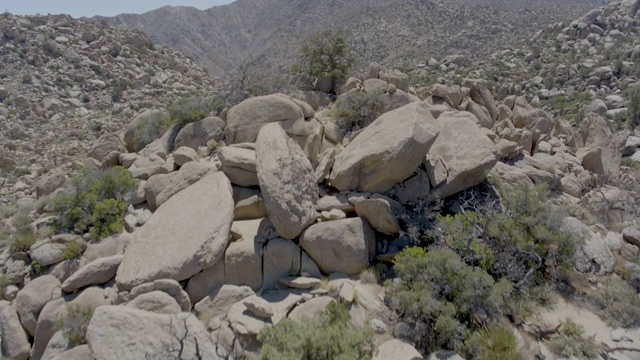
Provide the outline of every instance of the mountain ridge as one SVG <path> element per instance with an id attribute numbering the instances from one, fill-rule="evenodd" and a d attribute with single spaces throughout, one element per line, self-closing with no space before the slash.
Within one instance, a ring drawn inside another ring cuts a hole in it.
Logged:
<path id="1" fill-rule="evenodd" d="M 470 4 L 460 1 L 353 1 L 323 0 L 314 2 L 274 0 L 261 1 L 251 0 L 239 0 L 231 4 L 202 10 L 186 7 L 164 7 L 139 15 L 125 14 L 114 17 L 93 17 L 92 21 L 105 21 L 118 28 L 141 29 L 156 43 L 174 48 L 193 58 L 197 63 L 207 68 L 211 74 L 220 77 L 231 72 L 250 56 L 261 59 L 264 71 L 284 72 L 294 61 L 290 55 L 297 53 L 300 41 L 310 34 L 328 27 L 344 27 L 351 38 L 353 47 L 360 61 L 356 66 L 361 69 L 372 61 L 400 68 L 406 60 L 460 54 L 472 56 L 486 56 L 501 47 L 529 35 L 529 28 L 535 29 L 550 23 L 576 18 L 602 2 L 598 0 L 563 2 L 559 4 L 550 0 L 516 1 L 484 0 Z"/>

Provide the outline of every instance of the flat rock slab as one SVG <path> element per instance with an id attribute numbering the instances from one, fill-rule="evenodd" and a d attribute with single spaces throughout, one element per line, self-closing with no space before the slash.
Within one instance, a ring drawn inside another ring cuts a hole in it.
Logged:
<path id="1" fill-rule="evenodd" d="M 171 198 L 157 210 L 148 222 L 133 233 L 133 238 L 125 252 L 124 257 L 116 275 L 116 281 L 122 289 L 130 289 L 138 285 L 160 279 L 171 279 L 179 281 L 187 279 L 222 260 L 229 239 L 234 207 L 231 184 L 223 173 L 218 172 L 210 174 Z"/>

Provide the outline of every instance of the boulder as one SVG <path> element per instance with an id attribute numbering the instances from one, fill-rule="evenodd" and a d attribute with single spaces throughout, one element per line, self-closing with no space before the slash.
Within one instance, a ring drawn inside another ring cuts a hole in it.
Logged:
<path id="1" fill-rule="evenodd" d="M 178 172 L 171 173 L 170 181 L 161 190 L 155 197 L 155 204 L 156 208 L 163 204 L 176 194 L 197 182 L 209 173 L 215 170 L 214 166 L 212 163 L 201 161 L 192 161 L 183 165 Z"/>
<path id="2" fill-rule="evenodd" d="M 4 307 L 4 309 L 0 312 L 0 334 L 2 334 L 0 341 L 1 349 L 1 354 L 11 359 L 20 360 L 29 360 L 31 348 L 28 335 L 21 325 L 15 305 Z"/>
<path id="3" fill-rule="evenodd" d="M 254 97 L 246 100 L 231 108 L 227 116 L 227 125 L 225 129 L 225 137 L 227 144 L 234 144 L 246 142 L 255 142 L 261 127 L 269 123 L 290 120 L 304 119 L 304 115 L 302 109 L 294 102 L 281 94 L 270 94 L 272 95 Z"/>
<path id="4" fill-rule="evenodd" d="M 293 241 L 287 239 L 277 238 L 269 241 L 264 248 L 263 263 L 263 287 L 266 289 L 276 287 L 279 279 L 288 276 L 300 274 L 301 250 Z"/>
<path id="5" fill-rule="evenodd" d="M 332 297 L 326 296 L 320 296 L 304 302 L 295 307 L 288 315 L 288 317 L 297 321 L 301 321 L 304 317 L 308 318 L 312 318 L 319 311 L 323 311 L 331 302 L 335 301 Z"/>
<path id="6" fill-rule="evenodd" d="M 264 202 L 270 219 L 282 237 L 292 239 L 298 236 L 306 227 L 314 222 L 316 218 L 317 186 L 316 180 L 312 166 L 300 148 L 285 132 L 279 124 L 268 124 L 261 129 L 256 143 L 256 153 L 257 173 Z"/>
<path id="7" fill-rule="evenodd" d="M 233 196 L 235 204 L 234 213 L 234 220 L 249 220 L 267 217 L 267 212 L 260 191 L 243 187 L 233 186 Z"/>
<path id="8" fill-rule="evenodd" d="M 50 359 L 52 360 L 94 360 L 95 358 L 91 350 L 88 345 L 81 345 L 76 347 L 75 347 L 61 353 Z"/>
<path id="9" fill-rule="evenodd" d="M 124 143 L 117 134 L 110 133 L 102 136 L 95 141 L 87 156 L 96 160 L 101 163 L 106 159 L 113 150 L 119 153 L 126 152 L 127 150 Z"/>
<path id="10" fill-rule="evenodd" d="M 319 223 L 311 226 L 303 233 L 300 239 L 300 245 L 315 262 L 323 273 L 328 274 L 335 272 L 340 272 L 350 275 L 357 275 L 368 267 L 370 261 L 375 254 L 375 246 L 376 240 L 375 235 L 367 221 L 361 218 L 351 218 L 347 219 Z"/>
<path id="11" fill-rule="evenodd" d="M 98 259 L 86 265 L 76 272 L 70 277 L 63 282 L 62 286 L 62 290 L 66 292 L 72 292 L 80 288 L 85 286 L 102 284 L 110 280 L 115 277 L 117 269 L 122 260 L 123 255 L 118 255 Z"/>
<path id="12" fill-rule="evenodd" d="M 64 170 L 60 168 L 57 168 L 52 170 L 43 176 L 39 179 L 36 185 L 36 194 L 38 198 L 52 194 L 54 191 L 63 186 L 66 180 L 66 174 Z"/>
<path id="13" fill-rule="evenodd" d="M 592 272 L 601 275 L 609 274 L 613 271 L 615 264 L 615 258 L 605 241 L 599 233 L 594 231 L 577 219 L 572 217 L 568 217 L 563 220 L 563 228 L 572 234 L 575 238 L 582 239 L 584 242 L 576 242 L 576 247 L 574 256 L 575 260 L 575 266 L 577 270 L 584 273 L 588 273 Z"/>
<path id="14" fill-rule="evenodd" d="M 60 282 L 58 279 L 50 275 L 46 275 L 37 278 L 28 283 L 17 295 L 15 302 L 17 311 L 20 317 L 20 320 L 23 326 L 31 336 L 35 335 L 38 318 L 40 313 L 47 303 L 61 297 Z"/>
<path id="15" fill-rule="evenodd" d="M 50 340 L 58 330 L 56 323 L 58 319 L 67 316 L 69 307 L 77 307 L 81 309 L 88 307 L 95 309 L 100 306 L 106 305 L 105 294 L 104 289 L 96 287 L 90 287 L 81 291 L 58 299 L 50 302 L 44 307 L 39 317 L 32 349 L 31 358 L 36 360 L 41 358 Z"/>
<path id="16" fill-rule="evenodd" d="M 240 238 L 230 243 L 227 249 L 224 257 L 225 275 L 225 283 L 233 285 L 246 285 L 250 287 L 255 291 L 259 290 L 262 286 L 262 272 L 263 268 L 262 259 L 262 247 L 265 239 L 258 235 L 261 220 L 242 221 L 233 222 L 232 235 L 237 232 L 241 234 Z"/>
<path id="17" fill-rule="evenodd" d="M 137 285 L 159 279 L 171 279 L 182 281 L 213 265 L 222 259 L 228 243 L 234 207 L 230 182 L 222 172 L 210 174 L 171 198 L 157 210 L 149 221 L 133 233 L 133 238 L 126 250 L 121 264 L 117 271 L 116 280 L 121 289 L 130 289 Z"/>
<path id="18" fill-rule="evenodd" d="M 122 306 L 106 306 L 97 308 L 87 329 L 86 338 L 96 360 L 103 360 L 116 359 L 120 360 L 133 359 L 178 357 L 183 358 L 219 359 L 213 344 L 205 327 L 194 315 L 186 313 L 174 314 L 158 314 Z"/>
<path id="19" fill-rule="evenodd" d="M 256 172 L 256 153 L 254 150 L 231 146 L 226 146 L 218 149 L 218 153 L 221 163 L 221 169 L 227 176 L 233 184 L 246 187 L 255 186 L 259 184 Z"/>
<path id="20" fill-rule="evenodd" d="M 449 112 L 443 114 L 438 118 L 437 123 L 440 134 L 429 151 L 429 157 L 440 159 L 446 169 L 446 180 L 431 189 L 428 198 L 432 200 L 447 197 L 467 188 L 474 186 L 482 182 L 500 158 L 500 152 L 494 143 L 487 137 L 474 120 L 475 116 L 468 112 Z M 429 166 L 427 172 L 432 171 L 433 167 Z"/>
<path id="21" fill-rule="evenodd" d="M 197 274 L 190 278 L 186 288 L 186 290 L 192 303 L 194 304 L 198 302 L 208 295 L 212 290 L 219 288 L 225 284 L 225 276 L 224 261 L 220 261 L 213 266 L 205 269 L 200 273 Z"/>
<path id="22" fill-rule="evenodd" d="M 356 189 L 360 191 L 383 192 L 389 190 L 397 183 L 409 177 L 423 160 L 424 156 L 434 142 L 438 134 L 434 119 L 431 114 L 427 105 L 421 102 L 415 102 L 382 115 L 366 128 L 336 156 L 333 168 L 329 178 L 331 185 L 342 191 Z"/>
<path id="23" fill-rule="evenodd" d="M 206 146 L 209 141 L 213 140 L 220 143 L 224 137 L 225 121 L 217 117 L 207 117 L 205 119 L 187 124 L 180 131 L 176 137 L 174 143 L 174 148 L 187 147 L 197 150 L 199 147 Z"/>
<path id="24" fill-rule="evenodd" d="M 149 207 L 153 212 L 160 206 L 157 202 L 158 195 L 169 185 L 177 173 L 173 172 L 168 174 L 160 174 L 152 176 L 149 179 L 145 184 L 144 189 L 144 196 L 147 203 Z"/>
<path id="25" fill-rule="evenodd" d="M 254 294 L 254 292 L 247 286 L 223 285 L 222 287 L 215 289 L 193 307 L 198 315 L 206 314 L 212 317 L 220 315 L 225 315 L 230 309 L 232 305 Z"/>
<path id="26" fill-rule="evenodd" d="M 372 360 L 385 360 L 389 359 L 400 360 L 421 360 L 423 359 L 419 352 L 411 345 L 404 342 L 398 339 L 394 339 L 387 341 L 378 347 L 378 351 Z"/>
<path id="27" fill-rule="evenodd" d="M 164 291 L 155 290 L 138 296 L 134 299 L 126 304 L 126 306 L 137 309 L 162 314 L 177 314 L 182 312 L 182 309 L 175 299 Z"/>
<path id="28" fill-rule="evenodd" d="M 274 314 L 273 310 L 269 302 L 260 297 L 254 295 L 244 299 L 242 302 L 248 311 L 254 315 L 255 317 L 262 318 L 270 319 Z"/>
<path id="29" fill-rule="evenodd" d="M 394 85 L 400 90 L 407 92 L 409 91 L 409 84 L 410 86 L 409 76 L 405 74 L 399 70 L 395 69 L 381 69 L 378 74 L 378 78 L 386 82 Z"/>
<path id="30" fill-rule="evenodd" d="M 181 147 L 176 149 L 173 154 L 175 165 L 181 167 L 187 163 L 192 162 L 198 160 L 198 155 L 195 150 L 189 147 Z"/>
<path id="31" fill-rule="evenodd" d="M 370 196 L 353 195 L 349 197 L 349 201 L 354 204 L 356 212 L 359 217 L 367 219 L 372 227 L 382 233 L 389 235 L 396 235 L 400 233 L 400 227 L 396 216 L 402 209 L 402 205 L 391 198 L 378 194 L 374 194 Z"/>
<path id="32" fill-rule="evenodd" d="M 622 152 L 617 143 L 605 119 L 595 114 L 588 114 L 585 120 L 580 124 L 579 135 L 581 139 L 579 146 L 588 149 L 599 149 L 600 153 L 597 157 L 598 163 L 595 165 L 602 165 L 601 168 L 594 165 L 593 170 L 589 168 L 584 167 L 593 172 L 595 169 L 597 174 L 614 179 L 619 178 L 619 172 Z"/>
<path id="33" fill-rule="evenodd" d="M 624 241 L 634 245 L 637 247 L 640 247 L 640 231 L 638 228 L 634 227 L 626 227 L 622 232 L 623 239 Z"/>

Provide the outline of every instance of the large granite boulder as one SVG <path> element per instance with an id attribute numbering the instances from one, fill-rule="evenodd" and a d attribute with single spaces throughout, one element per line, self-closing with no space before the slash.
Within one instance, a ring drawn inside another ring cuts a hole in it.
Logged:
<path id="1" fill-rule="evenodd" d="M 231 184 L 223 173 L 217 172 L 208 175 L 196 183 L 172 197 L 141 227 L 133 233 L 133 238 L 126 250 L 115 280 L 122 289 L 130 289 L 135 286 L 158 279 L 173 279 L 179 281 L 185 280 L 222 260 L 229 239 L 234 207 Z"/>
<path id="2" fill-rule="evenodd" d="M 421 102 L 415 102 L 384 114 L 367 127 L 336 156 L 331 174 L 329 178 L 331 185 L 342 191 L 353 189 L 374 192 L 384 192 L 390 189 L 397 183 L 411 176 L 421 162 L 438 135 L 435 121 L 427 105 Z"/>

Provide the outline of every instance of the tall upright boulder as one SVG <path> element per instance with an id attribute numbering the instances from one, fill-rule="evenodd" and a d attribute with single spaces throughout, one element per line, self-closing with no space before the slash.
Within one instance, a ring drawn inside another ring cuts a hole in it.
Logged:
<path id="1" fill-rule="evenodd" d="M 337 155 L 329 178 L 332 186 L 342 191 L 354 189 L 371 192 L 384 192 L 390 189 L 397 183 L 411 176 L 421 162 L 438 135 L 436 123 L 427 105 L 421 102 L 415 102 L 384 114 L 367 127 Z"/>
<path id="2" fill-rule="evenodd" d="M 261 129 L 256 142 L 256 154 L 257 174 L 265 205 L 270 219 L 280 235 L 285 238 L 292 239 L 298 236 L 304 229 L 316 220 L 316 206 L 318 189 L 313 168 L 298 144 L 287 135 L 280 124 L 274 123 L 266 125 Z"/>
<path id="3" fill-rule="evenodd" d="M 231 184 L 226 176 L 221 171 L 209 174 L 194 184 L 172 197 L 159 208 L 147 222 L 133 233 L 133 238 L 126 250 L 121 264 L 117 272 L 116 281 L 122 289 L 130 289 L 135 286 L 158 279 L 173 279 L 179 281 L 185 280 L 222 260 L 229 239 L 234 207 Z"/>

